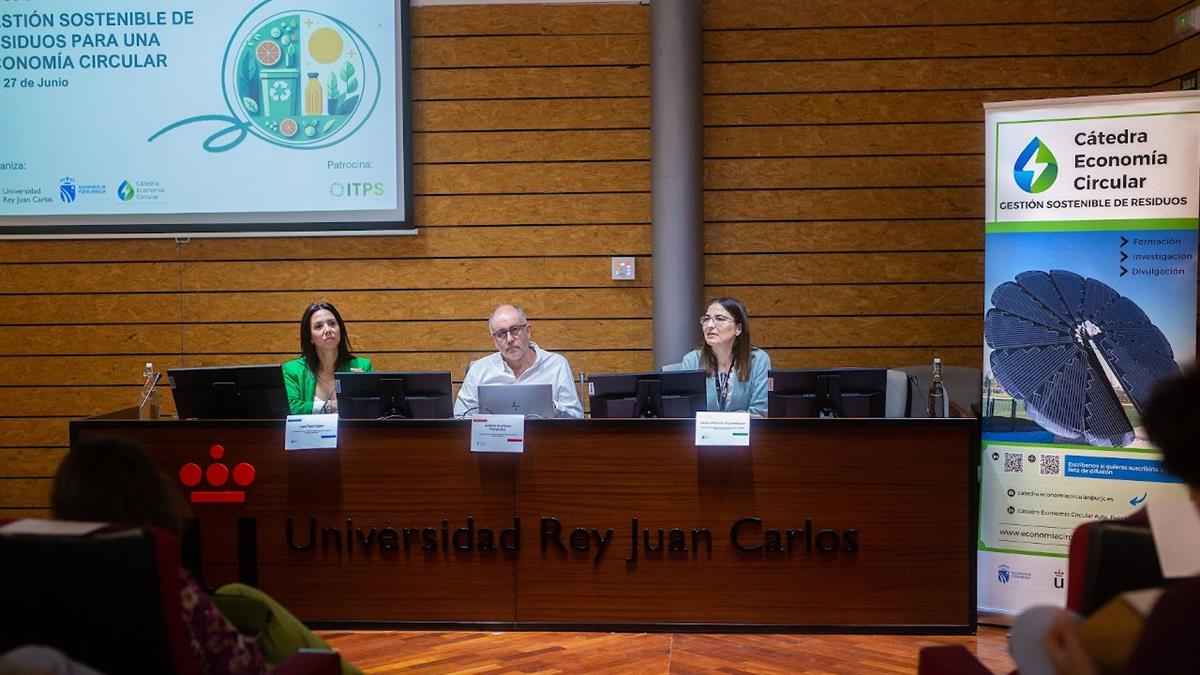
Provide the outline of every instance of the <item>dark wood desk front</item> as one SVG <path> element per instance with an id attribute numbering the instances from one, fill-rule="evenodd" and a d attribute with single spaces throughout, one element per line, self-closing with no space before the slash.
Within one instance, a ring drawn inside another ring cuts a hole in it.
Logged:
<path id="1" fill-rule="evenodd" d="M 129 437 L 149 447 L 168 475 L 180 481 L 200 522 L 205 581 L 214 586 L 237 578 L 239 519 L 244 547 L 250 547 L 259 585 L 306 622 L 461 623 L 538 627 L 973 632 L 975 628 L 975 564 L 978 428 L 974 419 L 753 420 L 750 448 L 696 448 L 691 420 L 528 421 L 524 455 L 484 455 L 469 453 L 469 421 L 343 421 L 337 450 L 283 451 L 283 421 L 144 421 L 95 418 L 71 423 L 73 440 L 110 434 Z M 253 465 L 253 481 L 242 490 L 230 476 L 222 485 L 185 485 L 180 468 L 192 464 L 219 480 L 221 463 L 244 482 L 248 474 L 240 463 Z M 210 457 L 214 444 L 225 448 L 219 461 Z M 254 523 L 253 539 L 246 540 L 245 523 Z"/>

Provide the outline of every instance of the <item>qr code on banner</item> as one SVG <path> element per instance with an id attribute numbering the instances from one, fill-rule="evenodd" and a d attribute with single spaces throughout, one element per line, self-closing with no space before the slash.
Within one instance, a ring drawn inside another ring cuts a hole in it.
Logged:
<path id="1" fill-rule="evenodd" d="M 1022 453 L 1004 452 L 1004 464 L 1003 473 L 1022 473 L 1024 465 L 1024 456 Z"/>
<path id="2" fill-rule="evenodd" d="M 1058 475 L 1062 473 L 1061 464 L 1061 455 L 1044 454 L 1040 456 L 1040 475 Z"/>

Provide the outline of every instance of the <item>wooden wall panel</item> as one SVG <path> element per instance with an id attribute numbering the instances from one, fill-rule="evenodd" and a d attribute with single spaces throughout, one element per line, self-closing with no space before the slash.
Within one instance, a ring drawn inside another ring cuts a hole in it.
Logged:
<path id="1" fill-rule="evenodd" d="M 1111 87 L 1135 87 L 1147 84 L 1142 76 L 1145 59 L 1139 56 L 1088 56 L 1066 57 L 1007 57 L 1004 68 L 996 68 L 995 58 L 958 58 L 949 64 L 940 59 L 902 59 L 789 62 L 712 63 L 705 66 L 705 93 L 743 93 L 827 91 L 835 87 L 845 91 L 1012 89 L 1027 88 L 1104 86 Z"/>
<path id="2" fill-rule="evenodd" d="M 606 129 L 600 130 L 478 132 L 470 134 L 451 132 L 427 132 L 414 135 L 414 162 L 427 165 L 441 163 L 470 162 L 514 162 L 581 161 L 594 162 L 628 160 L 649 160 L 649 132 L 642 129 Z"/>
<path id="3" fill-rule="evenodd" d="M 415 9 L 412 13 L 412 31 L 414 36 L 433 36 L 454 37 L 474 35 L 502 35 L 539 36 L 560 34 L 575 35 L 599 34 L 610 35 L 645 35 L 649 29 L 649 14 L 646 8 L 638 5 L 616 4 L 598 9 L 584 5 L 559 5 L 530 4 L 503 6 L 437 6 Z"/>
<path id="4" fill-rule="evenodd" d="M 527 35 L 499 36 L 495 35 L 455 37 L 451 39 L 431 36 L 415 38 L 412 43 L 412 66 L 417 69 L 452 69 L 546 66 L 646 65 L 649 52 L 649 33 L 644 31 L 636 34 L 558 35 L 546 35 L 531 41 Z"/>
<path id="5" fill-rule="evenodd" d="M 705 235 L 706 250 L 714 252 L 741 253 L 763 253 L 781 250 L 799 250 L 813 252 L 897 250 L 981 250 L 983 246 L 983 222 L 981 217 L 920 220 L 825 220 L 792 222 L 780 221 L 758 222 L 754 221 L 708 222 Z"/>
<path id="6" fill-rule="evenodd" d="M 44 514 L 50 478 L 67 445 L 67 419 L 133 403 L 144 361 L 167 367 L 278 362 L 295 356 L 298 318 L 307 302 L 329 298 L 343 310 L 357 349 L 382 369 L 448 369 L 458 381 L 467 362 L 492 349 L 482 323 L 493 305 L 510 300 L 525 304 L 542 344 L 567 356 L 576 372 L 614 372 L 652 368 L 649 7 L 638 4 L 436 6 L 413 8 L 415 237 L 63 241 L 0 241 L 0 481 L 0 515 Z M 742 297 L 751 309 L 755 338 L 781 367 L 909 365 L 939 356 L 948 364 L 977 366 L 981 358 L 983 102 L 1161 89 L 1196 66 L 1200 41 L 1172 33 L 1178 0 L 969 3 L 952 0 L 845 3 L 838 0 L 706 0 L 703 11 L 706 293 Z M 619 284 L 608 279 L 610 255 L 637 256 L 639 280 Z"/>
<path id="7" fill-rule="evenodd" d="M 536 100 L 522 99 L 509 100 L 443 101 L 413 101 L 413 132 L 441 131 L 523 131 L 649 128 L 649 93 L 640 96 L 623 98 L 553 99 Z"/>
<path id="8" fill-rule="evenodd" d="M 547 225 L 576 223 L 599 224 L 649 222 L 650 195 L 648 191 L 643 193 L 507 195 L 470 194 L 466 195 L 415 197 L 414 216 L 426 226 L 479 225 Z"/>
<path id="9" fill-rule="evenodd" d="M 1037 0 L 1011 0 L 1000 3 L 973 3 L 956 0 L 915 0 L 869 3 L 848 3 L 837 0 L 759 0 L 749 3 L 739 0 L 706 0 L 704 6 L 704 24 L 706 28 L 825 27 L 888 25 L 893 26 L 975 24 L 995 24 L 1096 21 L 1101 22 L 1149 21 L 1173 5 L 1171 0 L 1151 0 L 1147 2 L 1132 0 L 1072 0 L 1048 4 Z"/>
<path id="10" fill-rule="evenodd" d="M 52 477 L 66 452 L 65 448 L 40 448 L 25 447 L 0 449 L 0 461 L 4 462 L 9 477 L 30 478 L 39 478 Z"/>
<path id="11" fill-rule="evenodd" d="M 0 448 L 38 448 L 67 445 L 68 417 L 39 417 L 20 418 L 0 417 Z"/>
<path id="12" fill-rule="evenodd" d="M 514 162 L 482 164 L 475 163 L 427 164 L 413 182 L 415 193 L 423 195 L 450 195 L 472 192 L 487 194 L 544 193 L 548 192 L 563 193 L 644 192 L 649 187 L 650 175 L 649 162 L 644 160 L 623 162 L 561 162 L 556 164 L 553 172 L 547 175 L 545 162 Z"/>
<path id="13" fill-rule="evenodd" d="M 703 121 L 706 126 L 721 125 L 870 124 L 889 125 L 893 124 L 983 122 L 982 104 L 986 102 L 1127 93 L 1129 89 L 1104 86 L 1090 87 L 1036 88 L 1012 90 L 942 91 L 890 91 L 858 92 L 854 91 L 750 94 L 709 94 L 704 97 Z"/>
<path id="14" fill-rule="evenodd" d="M 923 155 L 948 156 L 965 154 L 984 155 L 982 117 L 979 122 L 928 124 L 900 124 L 872 125 L 840 124 L 816 125 L 787 124 L 766 126 L 719 126 L 711 123 L 704 129 L 704 149 L 707 158 L 768 157 L 882 157 L 896 155 L 910 157 Z"/>
<path id="15" fill-rule="evenodd" d="M 704 34 L 704 55 L 708 62 L 728 62 L 897 58 L 956 58 L 964 55 L 1016 57 L 1126 53 L 1143 53 L 1147 50 L 1141 25 L 1137 23 L 1062 23 L 1048 24 L 1008 25 L 1002 40 L 997 40 L 994 26 L 981 25 L 825 27 L 800 27 L 789 29 L 718 30 L 711 28 Z"/>
<path id="16" fill-rule="evenodd" d="M 712 190 L 750 189 L 905 187 L 973 185 L 983 185 L 983 166 L 978 155 L 867 156 L 802 158 L 709 159 L 704 166 L 705 188 Z"/>
<path id="17" fill-rule="evenodd" d="M 49 503 L 50 488 L 52 482 L 50 478 L 23 478 L 7 477 L 0 479 L 0 508 L 18 508 L 47 507 Z"/>

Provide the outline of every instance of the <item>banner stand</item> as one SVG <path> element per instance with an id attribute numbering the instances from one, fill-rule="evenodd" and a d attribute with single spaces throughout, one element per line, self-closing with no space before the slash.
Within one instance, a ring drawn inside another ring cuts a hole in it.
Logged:
<path id="1" fill-rule="evenodd" d="M 1066 557 L 1074 527 L 1088 520 L 1124 518 L 1151 500 L 1186 499 L 1183 483 L 1163 472 L 1159 455 L 1146 439 L 1139 420 L 1155 382 L 1178 373 L 1196 355 L 1197 224 L 1200 213 L 1200 94 L 1177 92 L 986 104 L 986 166 L 983 400 L 978 588 L 981 621 L 1002 623 L 1031 605 L 1064 603 L 1068 569 Z"/>

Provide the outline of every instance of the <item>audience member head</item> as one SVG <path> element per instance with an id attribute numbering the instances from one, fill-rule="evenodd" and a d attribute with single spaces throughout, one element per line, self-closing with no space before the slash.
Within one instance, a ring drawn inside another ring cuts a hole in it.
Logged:
<path id="1" fill-rule="evenodd" d="M 134 442 L 118 438 L 98 438 L 83 442 L 72 448 L 60 465 L 54 480 L 51 495 L 51 507 L 55 519 L 124 523 L 142 526 L 159 526 L 175 533 L 181 532 L 188 511 L 186 503 L 176 487 L 162 472 L 146 450 Z"/>
<path id="2" fill-rule="evenodd" d="M 1193 445 L 1200 436 L 1200 369 L 1194 364 L 1180 375 L 1162 380 L 1155 386 L 1142 417 L 1142 423 L 1152 443 L 1162 452 L 1164 465 L 1167 471 L 1186 482 L 1194 490 L 1200 490 L 1200 454 Z"/>
<path id="3" fill-rule="evenodd" d="M 532 330 L 522 307 L 510 304 L 505 304 L 497 307 L 489 317 L 488 328 L 502 357 L 511 367 L 524 363 L 530 357 L 530 345 Z"/>
<path id="4" fill-rule="evenodd" d="M 335 369 L 342 370 L 353 358 L 348 331 L 337 309 L 331 302 L 317 302 L 309 305 L 302 316 L 300 323 L 300 347 L 307 366 L 314 373 L 318 372 L 320 365 L 320 354 L 323 352 L 328 355 L 336 354 Z"/>
<path id="5" fill-rule="evenodd" d="M 732 356 L 731 367 L 737 371 L 738 380 L 747 381 L 750 373 L 751 336 L 747 310 L 740 300 L 730 297 L 719 297 L 711 300 L 700 320 L 703 343 L 700 363 L 710 376 L 719 369 L 717 354 L 729 352 Z"/>

